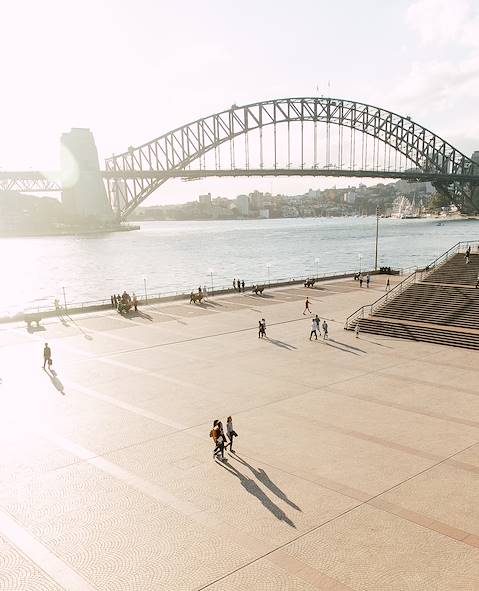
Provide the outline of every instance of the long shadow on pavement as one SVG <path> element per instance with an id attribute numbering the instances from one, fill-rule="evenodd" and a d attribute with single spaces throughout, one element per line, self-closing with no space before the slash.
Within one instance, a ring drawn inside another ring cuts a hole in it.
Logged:
<path id="1" fill-rule="evenodd" d="M 276 496 L 296 510 L 301 512 L 301 508 L 288 498 L 286 494 L 271 480 L 266 472 L 261 468 L 255 468 L 249 464 L 249 463 L 236 453 L 235 452 L 234 458 L 232 455 L 232 459 L 236 460 L 245 466 L 250 469 L 254 476 L 267 488 Z"/>
<path id="2" fill-rule="evenodd" d="M 367 342 L 370 343 L 386 348 L 392 349 L 393 348 L 387 345 L 382 344 L 376 341 L 364 338 L 365 337 L 360 337 L 361 339 L 362 340 Z"/>
<path id="3" fill-rule="evenodd" d="M 344 346 L 339 346 L 336 344 L 332 344 L 335 342 L 331 339 L 326 339 L 322 342 L 326 345 L 339 350 L 340 351 L 359 356 L 359 353 L 356 352 L 343 347 Z"/>
<path id="4" fill-rule="evenodd" d="M 46 369 L 43 370 L 45 371 L 49 377 L 52 383 L 57 390 L 58 391 L 63 395 L 65 395 L 64 386 L 58 377 L 56 371 L 52 369 L 49 371 Z"/>
<path id="5" fill-rule="evenodd" d="M 146 319 L 150 321 L 153 321 L 153 317 L 149 314 L 146 313 L 139 310 L 136 311 L 132 310 L 134 311 L 130 311 L 128 316 L 125 317 L 129 318 L 127 317 L 133 318 L 137 317 Z"/>
<path id="6" fill-rule="evenodd" d="M 265 339 L 274 345 L 289 350 L 295 350 L 298 348 L 294 346 L 282 341 L 268 337 Z"/>
<path id="7" fill-rule="evenodd" d="M 69 314 L 65 313 L 59 313 L 58 317 L 64 326 L 68 327 L 70 325 L 66 322 L 65 317 L 69 319 L 69 320 L 81 333 L 86 340 L 93 340 L 93 337 L 82 328 Z"/>
<path id="8" fill-rule="evenodd" d="M 29 325 L 27 327 L 27 332 L 31 334 L 33 334 L 37 332 L 41 332 L 46 330 L 46 328 L 42 325 L 35 326 Z"/>
<path id="9" fill-rule="evenodd" d="M 350 349 L 364 353 L 366 353 L 368 352 L 364 350 L 357 347 L 355 347 L 346 343 L 341 342 L 334 339 L 330 339 L 330 341 L 347 348 Z"/>
<path id="10" fill-rule="evenodd" d="M 172 314 L 168 314 L 168 313 L 163 311 L 163 309 L 158 308 L 153 305 L 150 305 L 150 309 L 151 307 L 156 312 L 161 315 L 166 316 L 179 323 L 186 326 L 188 323 L 177 316 Z"/>
<path id="11" fill-rule="evenodd" d="M 247 477 L 236 469 L 234 466 L 224 463 L 218 459 L 216 463 L 239 479 L 241 484 L 248 493 L 256 497 L 264 507 L 274 515 L 278 520 L 283 521 L 291 527 L 296 528 L 295 524 L 289 518 L 282 509 L 275 504 L 262 490 L 253 479 Z"/>

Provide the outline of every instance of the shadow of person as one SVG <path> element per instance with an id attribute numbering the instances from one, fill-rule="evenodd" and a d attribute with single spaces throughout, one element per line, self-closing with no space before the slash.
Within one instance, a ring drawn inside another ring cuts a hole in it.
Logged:
<path id="1" fill-rule="evenodd" d="M 153 321 L 153 317 L 149 314 L 145 312 L 139 310 L 133 311 L 135 310 L 131 311 L 130 312 L 128 316 L 128 317 L 135 318 L 133 317 L 138 317 L 143 318 L 150 321 Z"/>
<path id="2" fill-rule="evenodd" d="M 363 353 L 367 353 L 367 351 L 357 347 L 355 347 L 346 343 L 341 342 L 334 339 L 329 339 L 330 341 L 349 349 L 351 349 L 355 351 L 358 351 Z"/>
<path id="3" fill-rule="evenodd" d="M 276 496 L 283 501 L 293 508 L 298 511 L 302 511 L 301 508 L 288 498 L 286 494 L 271 480 L 266 472 L 261 468 L 256 469 L 247 462 L 240 456 L 236 453 L 232 459 L 236 460 L 251 470 L 251 471 L 257 479 Z"/>
<path id="4" fill-rule="evenodd" d="M 34 325 L 27 325 L 27 332 L 31 334 L 38 332 L 41 332 L 46 330 L 46 329 L 43 325 L 39 324 L 41 325 L 36 326 L 38 325 L 32 326 Z"/>
<path id="5" fill-rule="evenodd" d="M 280 348 L 284 348 L 288 350 L 295 350 L 298 348 L 294 346 L 282 341 L 268 337 L 266 337 L 267 340 L 274 345 L 280 347 Z"/>
<path id="6" fill-rule="evenodd" d="M 224 307 L 224 304 L 217 301 L 209 300 L 209 299 L 205 301 L 204 299 L 201 303 L 201 306 L 206 307 L 216 308 L 221 307 L 221 308 Z"/>
<path id="7" fill-rule="evenodd" d="M 48 370 L 44 368 L 45 373 L 48 375 L 52 383 L 58 392 L 59 392 L 63 395 L 65 395 L 64 386 L 58 377 L 58 376 L 55 370 L 53 369 Z"/>
<path id="8" fill-rule="evenodd" d="M 378 346 L 387 348 L 392 349 L 392 347 L 388 346 L 373 340 L 365 338 L 365 337 L 361 335 L 360 339 L 363 341 L 374 344 Z"/>
<path id="9" fill-rule="evenodd" d="M 68 327 L 70 326 L 66 320 L 63 315 L 59 314 L 58 317 L 63 326 Z"/>
<path id="10" fill-rule="evenodd" d="M 165 316 L 181 324 L 186 326 L 188 323 L 177 316 L 172 314 L 169 314 L 161 309 L 154 306 L 155 305 L 150 305 L 150 308 L 154 309 L 159 315 Z"/>
<path id="11" fill-rule="evenodd" d="M 70 325 L 64 320 L 65 316 L 69 319 L 73 326 L 77 328 L 85 339 L 90 341 L 94 338 L 88 333 L 74 320 L 69 315 L 65 313 L 66 314 L 62 315 L 61 320 L 65 327 Z"/>
<path id="12" fill-rule="evenodd" d="M 323 342 L 326 345 L 336 349 L 340 351 L 359 356 L 359 353 L 356 353 L 356 352 L 343 347 L 344 346 L 338 346 L 338 344 L 332 344 L 335 342 L 331 339 L 324 339 Z"/>
<path id="13" fill-rule="evenodd" d="M 282 509 L 275 504 L 261 489 L 253 479 L 248 478 L 240 472 L 233 466 L 226 464 L 217 459 L 217 464 L 238 478 L 244 489 L 250 494 L 257 498 L 260 503 L 279 520 L 284 522 L 291 527 L 296 528 L 295 524 L 289 518 Z"/>

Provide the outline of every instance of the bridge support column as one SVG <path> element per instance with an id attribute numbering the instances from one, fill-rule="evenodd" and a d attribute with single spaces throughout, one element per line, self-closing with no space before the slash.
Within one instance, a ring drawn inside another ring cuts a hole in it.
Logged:
<path id="1" fill-rule="evenodd" d="M 99 165 L 98 154 L 93 135 L 89 129 L 79 128 L 74 128 L 69 132 L 62 134 L 61 141 L 62 202 L 66 213 L 72 221 L 82 221 L 103 222 L 112 221 L 114 217 L 106 192 Z"/>

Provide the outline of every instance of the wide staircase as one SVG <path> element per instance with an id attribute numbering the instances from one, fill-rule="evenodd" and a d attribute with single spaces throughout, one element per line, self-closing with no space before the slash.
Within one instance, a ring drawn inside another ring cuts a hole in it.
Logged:
<path id="1" fill-rule="evenodd" d="M 479 288 L 475 289 L 479 275 L 479 251 L 477 242 L 459 243 L 426 268 L 418 270 L 373 304 L 361 308 L 347 319 L 345 328 L 353 331 L 358 323 L 360 332 L 377 334 L 386 336 L 474 349 L 479 349 Z M 471 254 L 467 264 L 464 252 L 470 244 Z"/>

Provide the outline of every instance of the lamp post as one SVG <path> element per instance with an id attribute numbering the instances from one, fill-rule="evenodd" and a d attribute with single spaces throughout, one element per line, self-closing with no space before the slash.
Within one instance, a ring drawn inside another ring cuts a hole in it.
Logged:
<path id="1" fill-rule="evenodd" d="M 65 287 L 62 287 L 64 303 L 64 307 L 65 311 L 67 310 L 67 306 L 66 297 Z"/>
<path id="2" fill-rule="evenodd" d="M 362 271 L 362 254 L 360 254 L 358 255 L 359 261 L 359 272 L 361 275 Z"/>
<path id="3" fill-rule="evenodd" d="M 268 276 L 268 286 L 270 286 L 270 270 L 271 264 L 269 263 L 267 263 L 266 268 L 267 266 Z"/>
<path id="4" fill-rule="evenodd" d="M 379 210 L 379 206 L 376 206 L 376 231 L 375 250 L 375 271 L 377 271 L 378 253 L 378 236 Z"/>
<path id="5" fill-rule="evenodd" d="M 316 257 L 315 260 L 316 275 L 316 279 L 318 279 L 318 270 L 319 258 Z"/>
<path id="6" fill-rule="evenodd" d="M 214 292 L 213 277 L 213 269 L 210 268 L 208 272 L 210 276 L 211 282 L 211 294 L 212 296 Z"/>
<path id="7" fill-rule="evenodd" d="M 143 278 L 144 286 L 145 301 L 146 305 L 148 303 L 147 288 L 147 282 L 146 277 Z"/>

